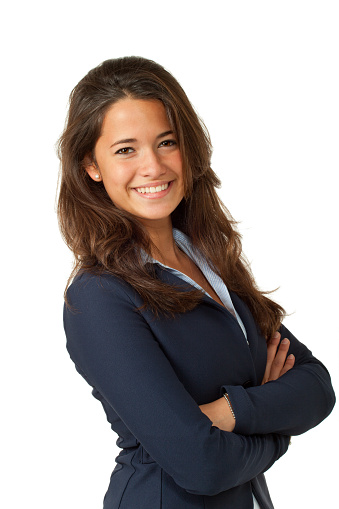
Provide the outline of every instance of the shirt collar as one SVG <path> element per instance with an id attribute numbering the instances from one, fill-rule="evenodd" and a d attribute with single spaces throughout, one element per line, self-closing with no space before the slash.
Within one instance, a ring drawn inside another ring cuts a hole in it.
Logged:
<path id="1" fill-rule="evenodd" d="M 195 261 L 199 258 L 199 254 L 197 249 L 193 247 L 192 243 L 189 237 L 185 234 L 179 230 L 173 227 L 172 231 L 174 240 L 178 247 L 183 251 L 191 258 Z M 144 264 L 149 263 L 159 264 L 164 267 L 168 267 L 149 255 L 141 248 L 141 256 Z"/>

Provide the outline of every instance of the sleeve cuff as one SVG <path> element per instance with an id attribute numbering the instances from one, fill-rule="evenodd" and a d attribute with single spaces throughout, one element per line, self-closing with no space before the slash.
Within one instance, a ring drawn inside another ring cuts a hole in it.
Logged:
<path id="1" fill-rule="evenodd" d="M 226 392 L 232 405 L 236 420 L 235 425 L 233 432 L 238 434 L 249 435 L 254 434 L 255 426 L 255 414 L 253 406 L 251 401 L 245 389 L 241 386 L 230 386 L 226 385 L 221 387 L 221 396 Z"/>

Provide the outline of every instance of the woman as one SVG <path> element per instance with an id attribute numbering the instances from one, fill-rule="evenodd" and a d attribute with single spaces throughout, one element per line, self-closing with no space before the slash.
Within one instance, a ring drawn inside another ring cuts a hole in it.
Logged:
<path id="1" fill-rule="evenodd" d="M 320 423 L 332 410 L 335 399 L 329 375 L 324 366 L 282 324 L 284 310 L 258 290 L 251 273 L 241 254 L 241 241 L 234 222 L 216 194 L 219 181 L 210 166 L 211 146 L 207 131 L 197 116 L 178 82 L 161 66 L 144 58 L 128 57 L 104 62 L 82 79 L 71 94 L 68 121 L 59 145 L 62 171 L 58 211 L 62 235 L 76 257 L 74 280 L 67 290 L 64 320 L 68 351 L 79 372 L 93 388 L 93 395 L 100 400 L 113 429 L 119 436 L 117 443 L 121 449 L 104 501 L 104 509 L 273 508 L 263 473 L 288 450 L 290 436 L 302 433 Z"/>

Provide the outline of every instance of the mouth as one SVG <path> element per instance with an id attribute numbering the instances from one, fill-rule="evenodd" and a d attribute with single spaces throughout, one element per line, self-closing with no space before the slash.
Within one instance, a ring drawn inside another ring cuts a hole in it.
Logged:
<path id="1" fill-rule="evenodd" d="M 171 182 L 159 183 L 158 185 L 148 186 L 134 188 L 132 189 L 142 197 L 147 198 L 160 198 L 166 195 L 170 190 L 172 186 L 173 182 L 174 181 L 169 181 Z"/>
<path id="2" fill-rule="evenodd" d="M 153 194 L 167 189 L 169 186 L 170 182 L 168 182 L 163 184 L 155 186 L 150 186 L 134 188 L 138 193 L 144 194 L 149 193 Z"/>

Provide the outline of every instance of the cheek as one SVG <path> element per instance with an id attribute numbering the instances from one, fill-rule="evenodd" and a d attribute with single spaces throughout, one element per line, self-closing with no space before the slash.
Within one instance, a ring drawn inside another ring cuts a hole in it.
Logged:
<path id="1" fill-rule="evenodd" d="M 174 156 L 174 161 L 176 165 L 176 166 L 182 170 L 182 159 L 180 151 L 177 151 Z"/>
<path id="2" fill-rule="evenodd" d="M 168 166 L 176 175 L 181 181 L 183 177 L 183 168 L 181 155 L 179 151 L 174 154 L 172 154 L 171 158 L 168 162 Z"/>
<path id="3" fill-rule="evenodd" d="M 133 173 L 129 167 L 125 165 L 123 167 L 114 165 L 116 166 L 111 166 L 103 175 L 104 184 L 107 190 L 109 189 L 113 192 L 119 190 L 121 191 L 123 188 L 127 188 L 133 177 Z"/>
<path id="4" fill-rule="evenodd" d="M 176 155 L 175 162 L 175 167 L 177 171 L 178 176 L 182 177 L 183 179 L 183 165 L 181 156 L 180 152 Z"/>

